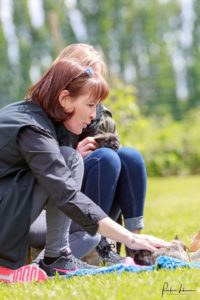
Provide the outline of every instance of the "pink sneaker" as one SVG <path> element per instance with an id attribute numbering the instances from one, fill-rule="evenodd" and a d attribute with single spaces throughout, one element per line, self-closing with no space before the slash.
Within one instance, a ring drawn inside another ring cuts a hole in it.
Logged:
<path id="1" fill-rule="evenodd" d="M 33 265 L 29 264 L 31 265 L 26 265 L 21 267 L 21 268 L 14 270 L 3 267 L 0 267 L 0 282 L 10 283 L 14 283 L 21 282 L 26 283 L 35 281 L 39 282 L 41 281 L 45 281 L 47 278 L 47 276 L 45 272 L 41 269 L 35 265 Z"/>

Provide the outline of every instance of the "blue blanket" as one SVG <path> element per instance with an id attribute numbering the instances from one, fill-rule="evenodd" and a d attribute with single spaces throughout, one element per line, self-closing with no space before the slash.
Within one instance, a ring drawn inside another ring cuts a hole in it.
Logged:
<path id="1" fill-rule="evenodd" d="M 98 268 L 94 269 L 81 269 L 76 271 L 70 272 L 66 275 L 64 276 L 68 277 L 75 276 L 92 275 L 109 273 L 116 272 L 120 273 L 125 271 L 138 273 L 137 272 L 151 271 L 154 270 L 165 269 L 170 270 L 168 269 L 185 268 L 190 268 L 199 269 L 200 271 L 200 262 L 192 262 L 190 263 L 186 262 L 173 258 L 165 256 L 162 256 L 157 259 L 155 265 L 149 266 L 139 266 L 133 265 L 135 266 L 129 266 L 125 264 L 119 264 L 111 266 Z"/>

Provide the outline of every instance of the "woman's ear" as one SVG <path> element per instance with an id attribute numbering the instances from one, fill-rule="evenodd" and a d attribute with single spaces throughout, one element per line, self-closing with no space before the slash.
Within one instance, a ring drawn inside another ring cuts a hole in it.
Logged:
<path id="1" fill-rule="evenodd" d="M 69 113 L 73 112 L 74 108 L 74 104 L 71 97 L 70 98 L 68 90 L 65 90 L 61 91 L 61 92 L 59 96 L 59 102 L 62 107 L 63 107 L 64 111 Z"/>

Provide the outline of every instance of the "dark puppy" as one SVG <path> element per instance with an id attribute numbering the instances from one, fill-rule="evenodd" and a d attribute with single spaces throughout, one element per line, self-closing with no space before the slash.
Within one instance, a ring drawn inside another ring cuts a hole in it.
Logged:
<path id="1" fill-rule="evenodd" d="M 99 134 L 94 137 L 96 142 L 97 142 L 97 148 L 101 148 L 104 147 L 114 149 L 112 150 L 117 151 L 119 148 L 120 143 L 119 139 L 116 134 L 112 133 L 103 133 Z"/>
<path id="2" fill-rule="evenodd" d="M 141 265 L 151 265 L 155 264 L 156 260 L 159 256 L 167 256 L 179 259 L 188 262 L 190 261 L 190 257 L 187 251 L 187 249 L 183 242 L 179 240 L 180 239 L 176 236 L 174 240 L 171 242 L 171 246 L 167 248 L 160 248 L 156 250 L 153 252 L 146 250 L 136 250 L 126 249 L 127 251 L 127 256 L 129 256 L 133 258 L 136 264 Z"/>

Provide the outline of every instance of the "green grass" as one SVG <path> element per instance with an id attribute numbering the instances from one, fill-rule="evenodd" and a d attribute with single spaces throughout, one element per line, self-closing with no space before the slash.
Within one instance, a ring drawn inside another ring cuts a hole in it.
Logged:
<path id="1" fill-rule="evenodd" d="M 200 271 L 196 270 L 180 269 L 181 270 L 169 271 L 161 270 L 147 273 L 147 272 L 136 274 L 132 273 L 112 274 L 104 275 L 79 277 L 67 279 L 58 278 L 42 283 L 8 285 L 0 283 L 0 300 L 10 299 L 15 300 L 42 299 L 78 299 L 82 300 L 105 299 L 113 300 L 116 299 L 149 299 L 162 299 L 161 290 L 165 281 L 174 289 L 179 289 L 181 284 L 184 289 L 196 290 L 188 294 L 170 295 L 164 295 L 163 299 L 200 299 Z M 200 176 L 193 177 L 167 178 L 161 179 L 155 178 L 149 179 L 147 200 L 145 210 L 145 228 L 144 233 L 149 233 L 158 236 L 167 240 L 171 240 L 176 233 L 189 247 L 192 238 L 199 229 L 200 209 Z"/>

